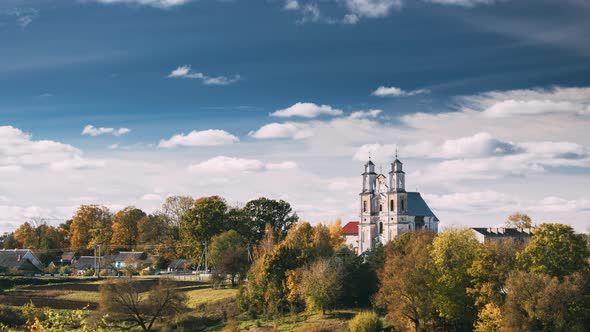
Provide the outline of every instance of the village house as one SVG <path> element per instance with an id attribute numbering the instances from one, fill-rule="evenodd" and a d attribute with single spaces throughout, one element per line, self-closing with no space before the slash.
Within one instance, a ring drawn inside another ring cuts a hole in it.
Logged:
<path id="1" fill-rule="evenodd" d="M 31 250 L 25 249 L 2 249 L 0 252 L 0 274 L 34 274 L 42 272 L 44 268 L 43 264 L 34 254 Z"/>
<path id="2" fill-rule="evenodd" d="M 526 244 L 532 239 L 534 228 L 514 228 L 497 227 L 493 228 L 470 228 L 479 242 L 483 244 L 491 241 L 495 241 L 508 239 L 512 239 L 516 241 L 521 243 Z"/>
<path id="3" fill-rule="evenodd" d="M 350 248 L 354 251 L 354 253 L 358 255 L 359 246 L 358 231 L 359 221 L 349 221 L 342 229 L 343 237 L 345 241 L 345 245 Z"/>

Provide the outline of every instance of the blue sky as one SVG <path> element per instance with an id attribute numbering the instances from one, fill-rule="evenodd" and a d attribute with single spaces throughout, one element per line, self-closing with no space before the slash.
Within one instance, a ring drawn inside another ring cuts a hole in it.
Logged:
<path id="1" fill-rule="evenodd" d="M 386 172 L 395 146 L 399 147 L 408 173 L 408 185 L 420 190 L 445 225 L 497 225 L 517 209 L 531 214 L 535 221 L 563 221 L 585 232 L 590 226 L 589 151 L 590 93 L 590 6 L 586 1 L 400 0 L 254 1 L 174 0 L 6 0 L 0 3 L 0 135 L 0 229 L 6 232 L 31 216 L 68 217 L 79 203 L 103 203 L 114 209 L 133 204 L 152 212 L 167 194 L 222 195 L 232 204 L 262 195 L 289 200 L 304 219 L 316 222 L 355 218 L 362 163 L 370 150 Z"/>

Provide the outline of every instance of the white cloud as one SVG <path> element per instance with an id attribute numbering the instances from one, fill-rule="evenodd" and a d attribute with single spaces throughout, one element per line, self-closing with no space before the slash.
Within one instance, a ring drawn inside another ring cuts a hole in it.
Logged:
<path id="1" fill-rule="evenodd" d="M 309 125 L 300 123 L 294 123 L 291 122 L 287 123 L 271 123 L 263 126 L 257 130 L 249 133 L 249 136 L 259 139 L 268 139 L 283 138 L 302 139 L 307 138 L 313 135 L 309 128 Z"/>
<path id="2" fill-rule="evenodd" d="M 332 108 L 331 106 L 325 105 L 317 105 L 313 103 L 299 102 L 286 109 L 278 110 L 270 114 L 271 116 L 280 117 L 296 117 L 313 118 L 317 117 L 321 115 L 338 116 L 343 114 L 342 110 Z"/>
<path id="3" fill-rule="evenodd" d="M 0 11 L 0 15 L 12 16 L 16 18 L 16 23 L 23 29 L 27 27 L 37 18 L 38 18 L 40 13 L 39 10 L 32 8 L 14 8 L 8 10 Z"/>
<path id="4" fill-rule="evenodd" d="M 425 0 L 423 1 L 444 5 L 451 5 L 467 7 L 472 7 L 478 5 L 492 4 L 496 1 L 494 0 Z"/>
<path id="5" fill-rule="evenodd" d="M 266 164 L 266 168 L 267 170 L 276 171 L 280 171 L 297 169 L 299 165 L 295 162 L 291 161 L 283 161 L 285 162 L 273 163 L 268 163 Z"/>
<path id="6" fill-rule="evenodd" d="M 367 17 L 371 18 L 382 17 L 387 16 L 393 9 L 397 9 L 401 8 L 402 4 L 402 0 L 345 0 L 345 4 L 351 14 L 353 14 L 359 17 Z"/>
<path id="7" fill-rule="evenodd" d="M 422 89 L 407 91 L 401 89 L 396 87 L 389 87 L 381 86 L 371 93 L 373 96 L 384 97 L 397 97 L 412 96 L 420 94 L 426 94 L 430 92 L 430 91 L 426 89 Z"/>
<path id="8" fill-rule="evenodd" d="M 286 0 L 285 2 L 284 9 L 287 10 L 296 10 L 300 8 L 299 2 L 296 0 Z"/>
<path id="9" fill-rule="evenodd" d="M 138 5 L 149 6 L 159 8 L 169 8 L 177 6 L 183 5 L 192 1 L 193 0 L 93 0 L 99 3 L 108 4 L 123 4 Z"/>
<path id="10" fill-rule="evenodd" d="M 160 202 L 163 201 L 164 197 L 161 195 L 159 194 L 150 193 L 142 195 L 140 199 L 144 201 L 156 201 Z"/>
<path id="11" fill-rule="evenodd" d="M 0 166 L 5 171 L 21 171 L 24 167 L 45 166 L 49 166 L 54 169 L 62 169 L 69 168 L 84 169 L 98 167 L 102 167 L 102 162 L 88 160 L 82 157 L 82 152 L 74 147 L 70 145 L 48 140 L 33 141 L 29 134 L 24 133 L 20 129 L 9 126 L 0 126 Z"/>
<path id="12" fill-rule="evenodd" d="M 350 114 L 352 115 L 348 116 L 352 119 L 369 118 L 375 118 L 380 115 L 383 111 L 378 109 L 374 109 L 376 110 L 361 111 L 357 111 Z"/>
<path id="13" fill-rule="evenodd" d="M 189 170 L 193 172 L 206 173 L 230 173 L 253 172 L 257 172 L 264 169 L 264 164 L 260 161 L 255 159 L 235 158 L 233 157 L 219 156 L 207 160 L 197 164 L 190 165 Z"/>
<path id="14" fill-rule="evenodd" d="M 130 132 L 131 130 L 127 128 L 105 128 L 103 127 L 97 128 L 92 125 L 88 125 L 83 128 L 82 135 L 97 136 L 102 135 L 106 135 L 121 136 Z"/>
<path id="15" fill-rule="evenodd" d="M 168 76 L 170 78 L 176 78 L 197 79 L 202 81 L 206 85 L 212 85 L 223 86 L 232 84 L 237 82 L 242 79 L 240 75 L 226 76 L 209 76 L 200 72 L 191 72 L 191 66 L 185 65 L 177 68 L 171 72 Z"/>
<path id="16" fill-rule="evenodd" d="M 558 113 L 571 113 L 575 115 L 579 115 L 590 114 L 590 109 L 587 104 L 567 102 L 565 101 L 538 100 L 507 100 L 496 103 L 482 112 L 486 116 L 492 118 L 505 118 L 517 115 L 527 115 L 531 116 L 543 114 Z"/>
<path id="17" fill-rule="evenodd" d="M 194 147 L 197 146 L 215 146 L 230 145 L 239 142 L 239 139 L 235 136 L 223 130 L 213 129 L 201 131 L 193 131 L 188 134 L 180 134 L 172 136 L 169 140 L 161 140 L 159 144 L 159 148 L 172 148 L 182 146 Z"/>

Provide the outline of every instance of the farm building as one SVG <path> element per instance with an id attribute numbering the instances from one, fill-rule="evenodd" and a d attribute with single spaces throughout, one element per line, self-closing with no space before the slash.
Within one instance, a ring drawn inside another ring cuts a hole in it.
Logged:
<path id="1" fill-rule="evenodd" d="M 42 272 L 44 267 L 40 260 L 35 256 L 31 250 L 25 249 L 2 249 L 0 252 L 0 274 L 32 274 Z"/>

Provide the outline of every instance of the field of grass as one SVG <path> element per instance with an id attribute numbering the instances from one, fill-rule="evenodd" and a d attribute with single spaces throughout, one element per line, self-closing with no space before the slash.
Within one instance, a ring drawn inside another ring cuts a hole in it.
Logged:
<path id="1" fill-rule="evenodd" d="M 287 316 L 274 320 L 252 319 L 245 314 L 238 313 L 236 297 L 237 289 L 214 289 L 207 283 L 199 281 L 174 281 L 175 287 L 186 294 L 188 298 L 186 312 L 176 324 L 172 330 L 193 331 L 220 331 L 226 324 L 230 324 L 242 331 L 302 331 L 306 332 L 323 331 L 346 331 L 349 320 L 356 314 L 357 310 L 339 310 L 327 313 L 327 315 L 302 313 Z M 97 310 L 100 299 L 99 286 L 107 280 L 96 281 L 80 280 L 74 280 L 70 282 L 41 285 L 20 285 L 0 293 L 0 303 L 16 309 L 25 304 L 32 303 L 37 307 L 45 307 L 61 310 L 80 309 L 86 307 L 92 311 Z M 134 280 L 134 285 L 143 291 L 147 291 L 158 282 L 158 280 L 138 278 Z"/>

